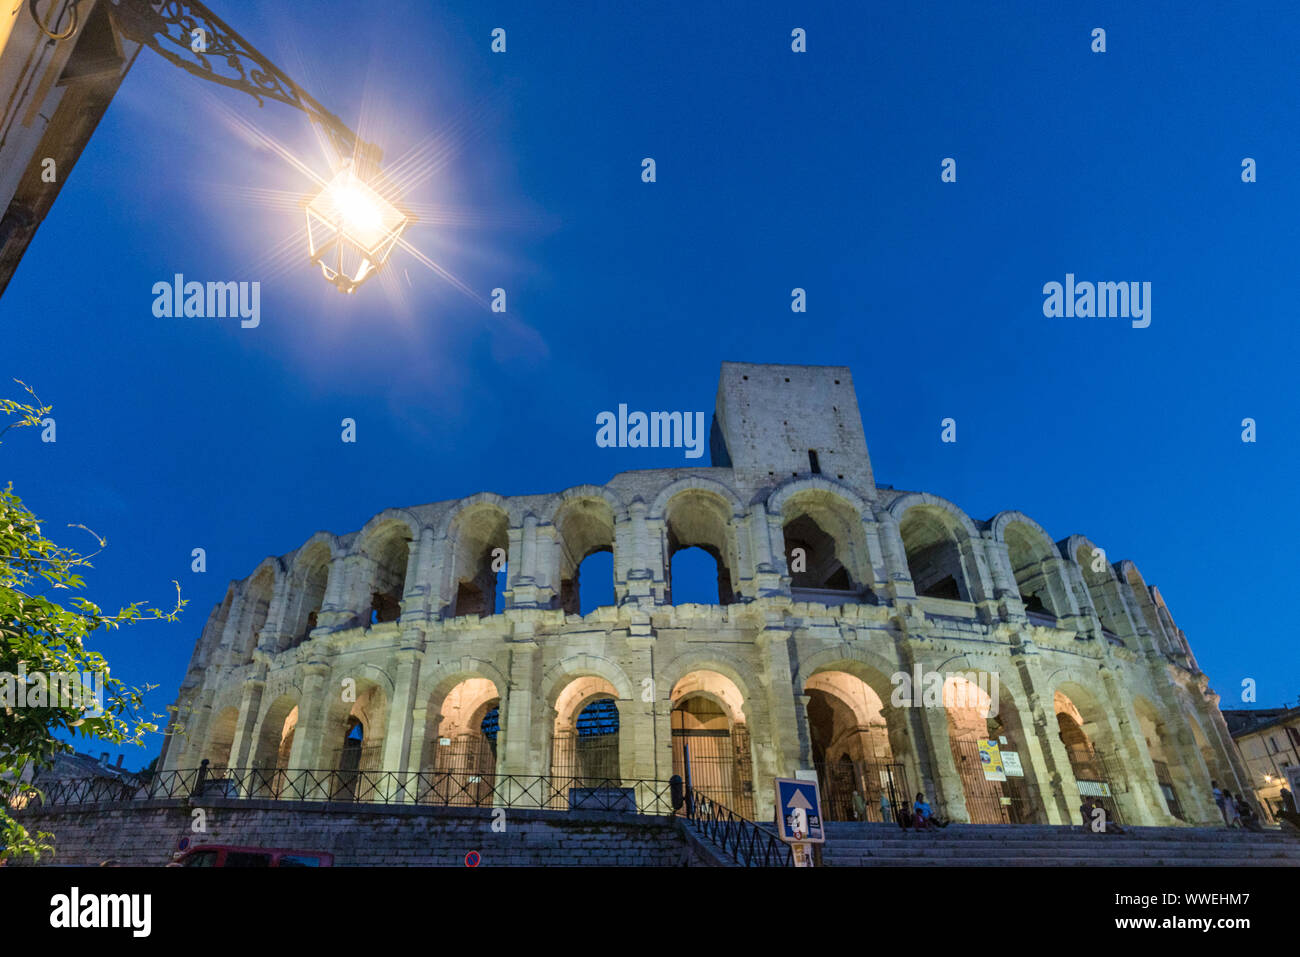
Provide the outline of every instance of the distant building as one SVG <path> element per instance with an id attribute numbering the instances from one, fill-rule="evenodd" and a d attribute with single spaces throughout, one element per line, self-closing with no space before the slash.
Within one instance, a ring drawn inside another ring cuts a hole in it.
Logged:
<path id="1" fill-rule="evenodd" d="M 1289 708 L 1228 710 L 1223 711 L 1224 718 L 1251 775 L 1251 784 L 1260 802 L 1274 818 L 1282 806 L 1281 789 L 1287 782 L 1289 774 L 1294 781 L 1300 767 L 1300 707 Z M 1296 788 L 1294 783 L 1290 785 L 1294 795 Z"/>

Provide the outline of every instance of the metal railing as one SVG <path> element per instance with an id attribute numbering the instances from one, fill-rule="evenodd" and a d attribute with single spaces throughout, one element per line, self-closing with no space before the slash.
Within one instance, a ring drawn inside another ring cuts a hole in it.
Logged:
<path id="1" fill-rule="evenodd" d="M 649 780 L 594 780 L 589 777 L 545 775 L 537 776 L 479 774 L 462 771 L 391 772 L 387 771 L 256 768 L 245 769 L 204 767 L 197 769 L 163 771 L 140 783 L 94 778 L 76 779 L 18 787 L 5 796 L 7 805 L 15 811 L 106 803 L 125 803 L 156 799 L 261 799 L 316 802 L 564 810 L 595 810 L 658 815 L 673 815 L 669 782 Z"/>
<path id="2" fill-rule="evenodd" d="M 772 832 L 736 813 L 708 797 L 688 788 L 685 792 L 685 800 L 681 812 L 687 824 L 740 866 L 750 867 L 792 866 L 791 849 Z"/>

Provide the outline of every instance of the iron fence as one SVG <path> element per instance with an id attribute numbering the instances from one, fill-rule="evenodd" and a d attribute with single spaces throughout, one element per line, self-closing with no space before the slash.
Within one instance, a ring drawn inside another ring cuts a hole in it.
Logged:
<path id="1" fill-rule="evenodd" d="M 411 772 L 261 768 L 205 768 L 164 771 L 137 782 L 87 778 L 18 787 L 6 794 L 6 804 L 15 811 L 106 803 L 123 803 L 156 799 L 265 799 L 341 803 L 614 811 L 655 815 L 674 814 L 668 781 L 597 779 L 587 776 L 473 775 L 460 770 Z"/>
<path id="2" fill-rule="evenodd" d="M 772 832 L 719 803 L 706 793 L 701 793 L 689 788 L 684 791 L 685 801 L 680 812 L 689 825 L 737 864 L 746 867 L 792 866 L 791 848 Z"/>

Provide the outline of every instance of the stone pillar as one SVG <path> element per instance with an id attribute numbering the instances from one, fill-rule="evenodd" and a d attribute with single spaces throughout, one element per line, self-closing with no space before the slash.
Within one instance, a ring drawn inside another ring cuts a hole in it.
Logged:
<path id="1" fill-rule="evenodd" d="M 773 777 L 793 777 L 795 770 L 812 767 L 811 744 L 804 706 L 800 704 L 793 680 L 791 662 L 791 633 L 779 626 L 777 621 L 769 620 L 767 626 L 756 638 L 755 645 L 759 653 L 767 700 L 767 727 L 757 726 L 750 729 L 753 738 L 771 746 L 759 752 L 762 766 L 754 768 L 755 812 L 757 820 L 771 820 L 774 814 Z"/>
<path id="2" fill-rule="evenodd" d="M 245 682 L 242 692 L 234 739 L 231 750 L 230 766 L 236 768 L 248 768 L 255 753 L 256 745 L 256 735 L 260 730 L 258 716 L 265 682 L 259 679 Z"/>
<path id="3" fill-rule="evenodd" d="M 302 695 L 299 702 L 299 718 L 290 752 L 290 764 L 293 769 L 326 770 L 321 767 L 324 754 L 329 752 L 323 739 L 330 706 L 333 702 L 333 695 L 342 693 L 339 689 L 329 687 L 330 668 L 322 662 L 313 662 L 302 666 Z"/>
<path id="4" fill-rule="evenodd" d="M 505 738 L 504 747 L 498 746 L 500 773 L 523 776 L 530 776 L 545 773 L 548 768 L 541 767 L 542 760 L 535 752 L 533 739 L 534 721 L 534 709 L 542 710 L 543 702 L 538 701 L 537 686 L 540 681 L 539 663 L 541 647 L 532 636 L 531 631 L 516 630 L 516 639 L 511 644 L 509 684 L 505 699 L 501 704 L 502 727 L 501 734 Z M 544 761 L 549 766 L 549 755 Z"/>
<path id="5" fill-rule="evenodd" d="M 1059 725 L 1053 705 L 1050 709 L 1042 691 L 1046 684 L 1037 650 L 1031 642 L 1025 641 L 1013 651 L 1016 673 L 1028 708 L 1020 711 L 1020 730 L 1029 759 L 1028 766 L 1036 773 L 1032 785 L 1038 795 L 1048 824 L 1063 825 L 1077 823 L 1074 818 L 1080 798 L 1067 751 L 1060 738 Z"/>
<path id="6" fill-rule="evenodd" d="M 649 508 L 638 498 L 629 505 L 626 528 L 616 528 L 616 537 L 622 532 L 622 547 L 616 547 L 616 553 L 627 563 L 625 568 L 616 569 L 616 576 L 626 581 L 625 601 L 658 601 L 662 591 L 663 575 L 661 554 L 657 569 L 652 556 L 651 532 L 647 516 Z"/>
<path id="7" fill-rule="evenodd" d="M 413 782 L 408 782 L 405 773 L 414 736 L 414 704 L 419 698 L 418 678 L 424 653 L 421 647 L 423 643 L 417 636 L 414 644 L 402 648 L 398 654 L 393 701 L 390 705 L 386 729 L 381 770 L 396 773 L 396 780 L 392 782 L 394 792 L 387 797 L 409 803 L 414 800 Z"/>
<path id="8" fill-rule="evenodd" d="M 914 599 L 916 594 L 898 524 L 888 512 L 882 511 L 878 516 L 880 543 L 882 547 L 887 578 L 886 593 L 890 599 Z"/>

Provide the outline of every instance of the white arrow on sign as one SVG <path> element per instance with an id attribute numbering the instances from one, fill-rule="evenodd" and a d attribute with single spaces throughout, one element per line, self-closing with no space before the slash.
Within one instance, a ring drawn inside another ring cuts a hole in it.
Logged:
<path id="1" fill-rule="evenodd" d="M 802 809 L 806 811 L 811 810 L 812 806 L 804 795 L 801 789 L 796 789 L 787 805 L 788 808 L 795 808 Z"/>

